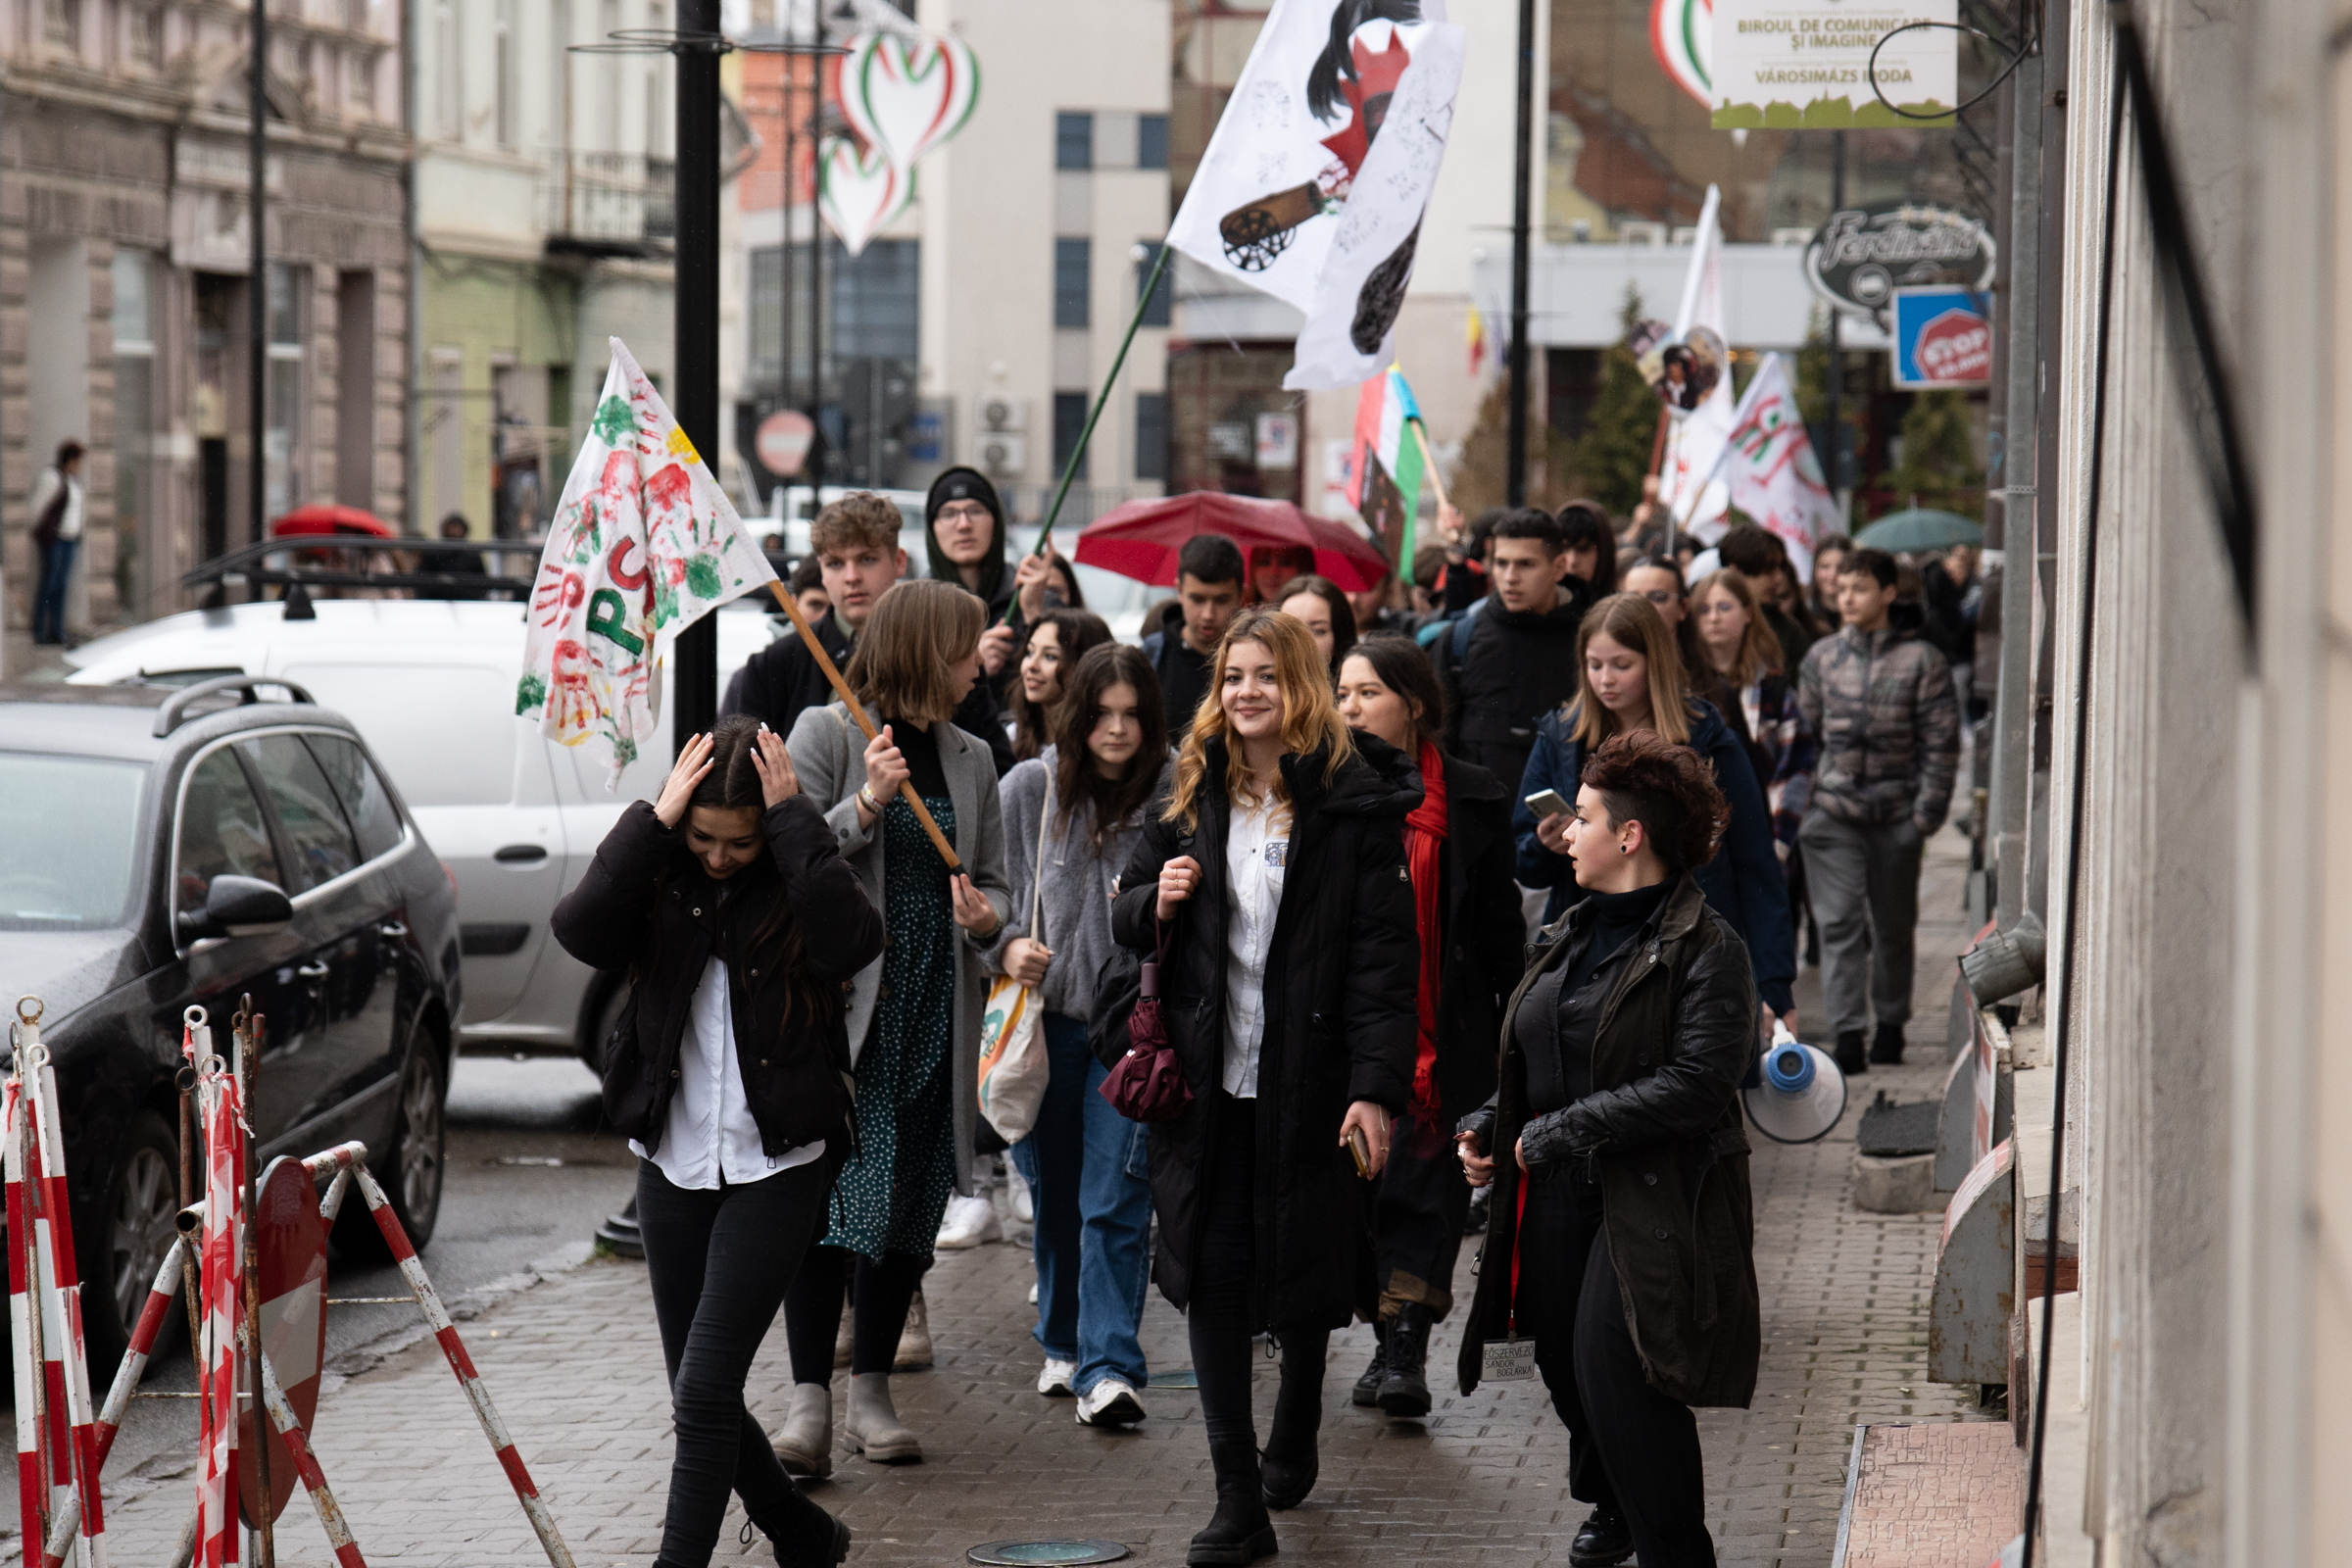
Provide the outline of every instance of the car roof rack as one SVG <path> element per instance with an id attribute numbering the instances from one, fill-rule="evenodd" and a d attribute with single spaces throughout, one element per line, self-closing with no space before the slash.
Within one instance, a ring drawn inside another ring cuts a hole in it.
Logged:
<path id="1" fill-rule="evenodd" d="M 259 703 L 258 689 L 264 687 L 279 688 L 289 693 L 294 703 L 315 704 L 315 699 L 305 687 L 286 679 L 264 675 L 231 674 L 213 678 L 175 690 L 160 707 L 151 731 L 155 738 L 169 737 L 189 715 L 187 710 L 203 698 L 233 692 L 243 693 L 241 707 Z"/>
<path id="2" fill-rule="evenodd" d="M 442 540 L 419 537 L 335 534 L 275 537 L 241 546 L 198 564 L 179 579 L 183 588 L 211 587 L 203 608 L 224 608 L 230 587 L 246 587 L 253 602 L 261 602 L 264 588 L 281 588 L 288 619 L 314 618 L 308 588 L 404 589 L 422 592 L 427 598 L 498 597 L 512 601 L 526 599 L 533 585 L 545 539 Z M 478 573 L 408 569 L 400 557 L 457 553 L 496 559 L 499 571 Z M 520 558 L 524 576 L 507 575 L 514 558 Z"/>

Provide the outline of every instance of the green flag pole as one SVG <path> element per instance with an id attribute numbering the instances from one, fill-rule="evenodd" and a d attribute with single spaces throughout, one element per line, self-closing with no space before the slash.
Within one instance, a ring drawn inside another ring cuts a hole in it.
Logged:
<path id="1" fill-rule="evenodd" d="M 1032 554 L 1041 558 L 1049 554 L 1054 524 L 1079 466 L 1083 463 L 1092 435 L 1122 369 L 1125 359 L 1160 280 L 1167 268 L 1173 250 L 1163 240 L 1139 294 L 1137 305 L 1099 395 L 1063 469 Z M 1017 596 L 1006 612 L 1005 623 L 1017 631 L 1021 618 Z"/>

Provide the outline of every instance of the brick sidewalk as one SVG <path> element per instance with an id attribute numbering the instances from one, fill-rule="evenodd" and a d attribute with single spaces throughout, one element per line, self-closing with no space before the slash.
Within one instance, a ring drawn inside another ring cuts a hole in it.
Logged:
<path id="1" fill-rule="evenodd" d="M 1936 1092 L 1952 956 L 1963 942 L 1952 834 L 1930 853 L 1915 1026 L 1919 1062 L 1857 1079 L 1845 1121 L 1827 1142 L 1797 1150 L 1762 1144 L 1754 1161 L 1766 1344 L 1754 1408 L 1701 1412 L 1715 1539 L 1726 1568 L 1825 1568 L 1832 1551 L 1853 1424 L 1861 1420 L 1950 1421 L 1974 1416 L 1967 1393 L 1924 1381 L 1926 1323 L 1938 1217 L 1864 1214 L 1846 1201 L 1854 1123 L 1877 1089 L 1910 1101 Z M 893 1470 L 847 1458 L 813 1494 L 858 1531 L 853 1563 L 957 1563 L 969 1545 L 996 1539 L 1092 1535 L 1128 1543 L 1140 1562 L 1175 1563 L 1214 1504 L 1195 1395 L 1150 1391 L 1151 1419 L 1129 1434 L 1076 1427 L 1070 1402 L 1038 1397 L 1025 1249 L 995 1246 L 941 1256 L 927 1283 L 939 1365 L 896 1381 L 902 1414 L 924 1436 L 930 1462 Z M 1320 1484 L 1308 1504 L 1277 1521 L 1286 1563 L 1559 1564 L 1587 1509 L 1565 1495 L 1565 1434 L 1535 1383 L 1488 1385 L 1468 1399 L 1444 1393 L 1426 1424 L 1392 1424 L 1348 1405 L 1347 1391 L 1370 1350 L 1368 1328 L 1334 1337 Z M 548 1280 L 460 1327 L 582 1568 L 650 1564 L 658 1544 L 670 1444 L 661 1363 L 642 1265 L 598 1261 Z M 544 1560 L 438 1351 L 423 1342 L 330 1386 L 318 1424 L 318 1455 L 370 1563 L 527 1566 Z M 111 1555 L 124 1565 L 165 1563 L 192 1491 L 187 1474 L 159 1460 L 109 1481 Z M 783 1420 L 790 1380 L 779 1327 L 753 1372 L 753 1408 L 772 1430 Z M 280 1522 L 279 1563 L 331 1568 L 317 1518 L 299 1498 Z M 1142 1339 L 1155 1369 L 1189 1366 L 1182 1319 L 1152 1295 Z M 1820 1022 L 1816 974 L 1807 970 L 1798 1000 L 1811 1034 Z M 1450 1370 L 1459 1334 L 1440 1327 L 1432 1368 Z M 732 1513 L 718 1560 L 768 1558 L 737 1544 Z M 1258 1382 L 1261 1430 L 1274 1386 L 1269 1365 Z M 1456 1289 L 1467 1299 L 1470 1248 Z"/>

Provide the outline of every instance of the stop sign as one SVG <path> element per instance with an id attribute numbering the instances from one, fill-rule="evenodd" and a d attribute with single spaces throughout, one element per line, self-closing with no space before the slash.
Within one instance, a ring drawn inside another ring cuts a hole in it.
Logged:
<path id="1" fill-rule="evenodd" d="M 755 444 L 757 458 L 766 469 L 780 477 L 798 474 L 813 440 L 814 424 L 808 416 L 797 411 L 785 410 L 769 416 L 758 425 Z"/>
<path id="2" fill-rule="evenodd" d="M 313 1178 L 300 1161 L 282 1156 L 271 1162 L 258 1187 L 253 1217 L 261 1345 L 306 1434 L 314 1432 L 323 1359 L 327 1235 Z M 275 1519 L 289 1501 L 297 1483 L 295 1464 L 280 1436 L 265 1421 L 270 1440 L 270 1518 Z M 239 1465 L 240 1506 L 248 1524 L 258 1518 L 258 1467 L 248 1460 Z M 243 1413 L 238 1440 L 243 1454 L 254 1453 L 253 1414 Z"/>

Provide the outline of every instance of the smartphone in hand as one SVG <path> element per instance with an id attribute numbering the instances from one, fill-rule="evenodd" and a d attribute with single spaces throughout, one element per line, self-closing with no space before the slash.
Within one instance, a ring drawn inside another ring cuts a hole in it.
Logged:
<path id="1" fill-rule="evenodd" d="M 1526 803 L 1540 817 L 1548 817 L 1566 812 L 1571 808 L 1569 803 L 1555 790 L 1545 789 L 1524 797 Z"/>
<path id="2" fill-rule="evenodd" d="M 1368 1144 L 1361 1126 L 1349 1128 L 1347 1139 L 1348 1147 L 1360 1178 L 1369 1181 L 1373 1176 Z"/>

